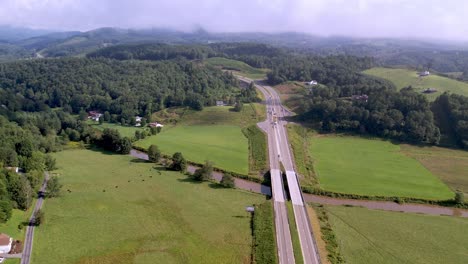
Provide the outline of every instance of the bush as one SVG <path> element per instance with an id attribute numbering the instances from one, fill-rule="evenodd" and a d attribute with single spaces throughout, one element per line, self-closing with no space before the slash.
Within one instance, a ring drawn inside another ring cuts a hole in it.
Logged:
<path id="1" fill-rule="evenodd" d="M 177 152 L 173 154 L 172 159 L 171 169 L 176 171 L 180 171 L 184 172 L 186 170 L 187 166 L 187 162 L 183 156 L 182 154 L 183 153 Z"/>
<path id="2" fill-rule="evenodd" d="M 210 180 L 212 177 L 213 168 L 213 164 L 212 162 L 207 160 L 204 165 L 200 168 L 196 170 L 193 176 L 193 179 L 197 181 L 203 181 Z"/>
<path id="3" fill-rule="evenodd" d="M 48 180 L 46 188 L 47 197 L 49 198 L 56 197 L 60 196 L 61 189 L 63 185 L 60 182 L 58 177 L 57 176 L 53 176 Z"/>
<path id="4" fill-rule="evenodd" d="M 458 204 L 464 204 L 464 194 L 461 192 L 457 192 L 455 195 L 455 203 Z"/>
<path id="5" fill-rule="evenodd" d="M 39 209 L 40 210 L 36 211 L 35 216 L 34 214 L 33 225 L 36 226 L 40 226 L 44 221 L 44 213 L 43 211 Z"/>
<path id="6" fill-rule="evenodd" d="M 234 179 L 232 175 L 228 173 L 225 173 L 222 178 L 220 182 L 221 185 L 226 188 L 234 188 L 235 186 L 235 184 Z"/>
<path id="7" fill-rule="evenodd" d="M 157 163 L 160 161 L 161 157 L 161 152 L 157 146 L 155 145 L 151 145 L 148 149 L 148 157 L 150 161 Z"/>

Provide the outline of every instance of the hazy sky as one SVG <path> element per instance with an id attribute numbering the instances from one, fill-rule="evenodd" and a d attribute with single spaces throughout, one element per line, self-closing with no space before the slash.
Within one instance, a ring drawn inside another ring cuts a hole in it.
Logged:
<path id="1" fill-rule="evenodd" d="M 99 27 L 108 26 L 127 28 L 165 27 L 183 30 L 191 30 L 197 27 L 201 27 L 209 31 L 224 32 L 255 31 L 273 32 L 286 31 L 304 32 L 322 35 L 336 35 L 374 37 L 418 37 L 442 39 L 468 40 L 468 1 L 464 0 L 0 0 L 0 24 L 40 28 L 70 30 L 87 30 Z"/>

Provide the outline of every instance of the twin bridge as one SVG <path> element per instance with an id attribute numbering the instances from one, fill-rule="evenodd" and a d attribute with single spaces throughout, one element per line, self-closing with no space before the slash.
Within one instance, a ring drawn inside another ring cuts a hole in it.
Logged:
<path id="1" fill-rule="evenodd" d="M 320 260 L 308 216 L 306 205 L 303 200 L 302 193 L 299 185 L 297 176 L 294 170 L 293 161 L 290 151 L 286 131 L 284 117 L 289 115 L 288 111 L 282 107 L 279 96 L 273 88 L 256 84 L 256 87 L 264 94 L 267 110 L 267 119 L 263 122 L 257 125 L 266 132 L 268 137 L 269 158 L 272 192 L 274 203 L 274 210 L 278 257 L 279 257 L 279 263 L 295 263 L 295 261 L 289 225 L 292 219 L 288 219 L 287 206 L 286 207 L 287 198 L 281 170 L 281 163 L 286 174 L 287 184 L 293 208 L 295 221 L 297 227 L 303 259 L 305 264 L 319 264 Z M 244 81 L 251 82 L 252 80 L 242 77 L 238 78 Z"/>

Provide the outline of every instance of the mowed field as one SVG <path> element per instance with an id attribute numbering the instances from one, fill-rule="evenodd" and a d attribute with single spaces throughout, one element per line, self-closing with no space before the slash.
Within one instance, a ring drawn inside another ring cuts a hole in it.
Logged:
<path id="1" fill-rule="evenodd" d="M 213 161 L 215 166 L 226 170 L 243 174 L 248 174 L 248 139 L 243 135 L 240 127 L 229 125 L 188 126 L 180 125 L 163 130 L 160 134 L 146 138 L 135 143 L 136 146 L 147 148 L 152 144 L 157 145 L 163 153 L 170 155 L 176 152 L 181 152 L 188 160 L 199 163 L 204 163 L 205 160 Z"/>
<path id="2" fill-rule="evenodd" d="M 446 263 L 459 264 L 468 263 L 468 237 L 465 232 L 468 228 L 468 218 L 440 216 L 432 216 L 406 213 L 379 211 L 356 207 L 336 207 L 328 206 L 326 209 L 341 252 L 347 263 L 358 264 L 372 263 L 377 264 L 410 263 L 432 264 Z"/>
<path id="3" fill-rule="evenodd" d="M 118 124 L 111 123 L 107 123 L 99 124 L 96 122 L 94 122 L 90 121 L 92 125 L 91 126 L 98 129 L 103 130 L 106 128 L 109 128 L 118 130 L 121 136 L 126 137 L 133 138 L 137 130 L 141 131 L 144 129 L 143 128 L 131 126 L 122 126 Z"/>
<path id="4" fill-rule="evenodd" d="M 409 157 L 401 152 L 400 146 L 387 141 L 377 139 L 373 140 L 356 137 L 340 136 L 315 136 L 310 141 L 310 153 L 314 160 L 314 168 L 321 188 L 325 190 L 343 193 L 363 195 L 408 197 L 438 200 L 453 199 L 454 193 L 441 180 L 414 158 Z"/>
<path id="5" fill-rule="evenodd" d="M 263 196 L 234 189 L 217 188 L 214 183 L 194 183 L 180 173 L 161 170 L 150 163 L 146 163 L 125 155 L 112 155 L 90 150 L 70 150 L 55 154 L 59 168 L 58 172 L 62 181 L 64 193 L 61 197 L 47 200 L 44 207 L 45 223 L 36 230 L 32 263 L 36 264 L 73 263 L 91 264 L 148 263 L 250 263 L 252 241 L 250 225 L 250 216 L 245 210 L 245 206 L 264 202 Z"/>
<path id="6" fill-rule="evenodd" d="M 460 191 L 465 193 L 465 197 L 468 197 L 468 151 L 437 147 L 422 147 L 403 144 L 401 147 L 401 152 L 408 156 L 417 160 L 426 168 L 441 179 L 454 191 Z"/>
<path id="7" fill-rule="evenodd" d="M 205 60 L 204 61 L 206 64 L 228 70 L 234 71 L 238 74 L 249 78 L 256 79 L 262 79 L 266 78 L 267 69 L 263 69 L 255 68 L 241 61 L 233 60 L 225 58 L 219 57 L 213 57 Z"/>
<path id="8" fill-rule="evenodd" d="M 249 173 L 249 147 L 248 140 L 242 132 L 242 128 L 260 121 L 264 118 L 264 107 L 258 104 L 245 104 L 242 112 L 233 112 L 229 106 L 221 107 L 207 107 L 200 111 L 193 111 L 189 110 L 177 116 L 178 120 L 176 126 L 165 126 L 160 134 L 135 142 L 136 146 L 147 148 L 152 144 L 157 145 L 164 154 L 171 155 L 176 152 L 181 152 L 190 161 L 202 163 L 206 160 L 213 161 L 216 167 L 245 175 Z"/>
<path id="9" fill-rule="evenodd" d="M 425 94 L 430 101 L 434 100 L 441 94 L 446 91 L 467 96 L 468 96 L 468 83 L 462 82 L 445 77 L 435 75 L 431 75 L 420 78 L 415 70 L 399 69 L 376 67 L 365 71 L 363 73 L 383 78 L 393 82 L 398 89 L 412 85 L 411 86 L 421 92 L 427 88 L 433 88 L 437 89 L 437 93 Z"/>

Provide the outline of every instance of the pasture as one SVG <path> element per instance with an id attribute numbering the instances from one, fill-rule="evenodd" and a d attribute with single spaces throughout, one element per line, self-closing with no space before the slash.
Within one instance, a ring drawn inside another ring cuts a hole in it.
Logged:
<path id="1" fill-rule="evenodd" d="M 204 60 L 205 64 L 220 68 L 224 70 L 228 70 L 233 71 L 237 74 L 253 79 L 265 79 L 266 77 L 267 69 L 263 69 L 255 68 L 241 61 L 233 60 L 225 58 L 219 57 L 214 57 Z"/>
<path id="2" fill-rule="evenodd" d="M 441 94 L 446 91 L 467 96 L 468 96 L 468 83 L 455 80 L 445 77 L 433 74 L 423 77 L 419 77 L 416 71 L 413 70 L 403 69 L 385 68 L 377 67 L 364 71 L 363 73 L 374 76 L 389 80 L 394 83 L 397 88 L 400 89 L 404 87 L 411 86 L 420 92 L 427 88 L 433 88 L 437 89 L 437 92 L 429 94 L 425 94 L 429 101 L 433 101 Z"/>
<path id="3" fill-rule="evenodd" d="M 203 164 L 205 160 L 213 161 L 215 166 L 230 171 L 242 174 L 248 174 L 249 157 L 248 144 L 248 139 L 243 135 L 240 127 L 229 125 L 191 125 L 189 126 L 181 125 L 165 129 L 160 134 L 146 138 L 135 143 L 136 146 L 147 148 L 152 144 L 157 145 L 164 154 L 171 155 L 176 152 L 181 152 L 187 160 Z"/>
<path id="4" fill-rule="evenodd" d="M 328 214 L 330 222 L 338 243 L 340 251 L 347 263 L 373 263 L 377 264 L 396 263 L 414 263 L 429 264 L 448 263 L 468 263 L 468 237 L 463 230 L 468 230 L 468 218 L 435 216 L 373 210 L 357 207 L 338 207 L 328 206 L 324 208 Z"/>
<path id="5" fill-rule="evenodd" d="M 265 115 L 265 108 L 259 104 L 245 104 L 241 112 L 233 112 L 229 106 L 206 107 L 201 111 L 173 109 L 153 115 L 155 119 L 163 121 L 165 116 L 174 123 L 163 128 L 161 133 L 133 143 L 137 146 L 146 148 L 153 144 L 157 145 L 164 154 L 171 155 L 176 152 L 181 152 L 190 162 L 203 163 L 206 159 L 215 162 L 215 167 L 246 175 L 260 171 L 266 162 L 266 151 L 265 146 L 266 140 L 263 134 L 253 133 L 247 133 L 243 134 L 242 130 L 264 119 Z"/>
<path id="6" fill-rule="evenodd" d="M 318 135 L 310 139 L 310 152 L 314 162 L 315 175 L 318 179 L 320 187 L 325 190 L 342 193 L 378 196 L 393 196 L 440 200 L 453 199 L 454 193 L 440 179 L 415 159 L 404 155 L 401 151 L 400 145 L 377 139 L 368 139 L 356 137 L 340 136 L 324 136 Z"/>
<path id="7" fill-rule="evenodd" d="M 64 185 L 62 197 L 47 200 L 44 207 L 45 223 L 36 230 L 32 262 L 36 264 L 75 263 L 101 263 L 106 264 L 137 263 L 250 263 L 252 242 L 249 213 L 245 212 L 245 206 L 265 202 L 263 196 L 234 189 L 224 189 L 213 183 L 197 183 L 193 182 L 180 173 L 168 171 L 125 155 L 115 155 L 88 150 L 70 150 L 55 154 L 59 168 L 57 172 Z"/>
<path id="8" fill-rule="evenodd" d="M 92 122 L 90 126 L 100 130 L 104 130 L 106 128 L 117 129 L 122 137 L 126 137 L 133 138 L 135 135 L 135 131 L 140 130 L 138 131 L 143 131 L 144 129 L 140 127 L 128 126 L 124 126 L 117 124 L 112 123 L 108 123 L 98 124 L 100 123 L 89 121 Z"/>

